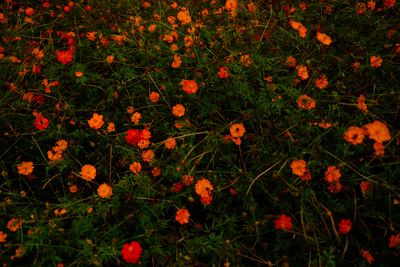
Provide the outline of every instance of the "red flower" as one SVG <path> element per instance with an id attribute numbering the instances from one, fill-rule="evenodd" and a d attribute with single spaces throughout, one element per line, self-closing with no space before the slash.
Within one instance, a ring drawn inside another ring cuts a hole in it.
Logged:
<path id="1" fill-rule="evenodd" d="M 280 230 L 291 230 L 292 228 L 292 219 L 284 214 L 282 214 L 274 221 L 275 227 L 275 229 Z"/>
<path id="2" fill-rule="evenodd" d="M 369 263 L 367 264 L 372 264 L 375 259 L 374 259 L 369 250 L 367 250 L 361 249 L 361 256 Z"/>
<path id="3" fill-rule="evenodd" d="M 127 131 L 126 139 L 125 137 L 127 143 L 133 145 L 137 145 L 142 139 L 142 135 L 140 130 L 132 129 L 131 129 Z"/>
<path id="4" fill-rule="evenodd" d="M 391 248 L 398 247 L 400 244 L 400 234 L 395 234 L 397 235 L 391 235 L 389 242 L 389 248 Z"/>
<path id="5" fill-rule="evenodd" d="M 221 66 L 218 71 L 218 74 L 219 78 L 224 79 L 229 77 L 230 76 L 228 67 L 224 66 Z"/>
<path id="6" fill-rule="evenodd" d="M 65 65 L 66 65 L 72 62 L 72 56 L 73 50 L 69 49 L 71 50 L 64 50 L 56 51 L 57 56 L 57 60 L 61 63 Z"/>
<path id="7" fill-rule="evenodd" d="M 38 115 L 40 116 L 37 116 L 34 122 L 34 124 L 35 128 L 39 130 L 43 130 L 47 128 L 48 128 L 49 122 L 49 120 L 43 116 L 42 115 Z"/>
<path id="8" fill-rule="evenodd" d="M 342 219 L 339 224 L 339 231 L 341 234 L 345 234 L 349 233 L 352 228 L 352 224 L 350 219 Z"/>
<path id="9" fill-rule="evenodd" d="M 130 242 L 132 243 L 125 243 L 122 248 L 121 251 L 122 257 L 127 263 L 131 263 L 134 264 L 138 262 L 141 254 L 142 253 L 142 249 L 141 244 L 135 241 Z"/>

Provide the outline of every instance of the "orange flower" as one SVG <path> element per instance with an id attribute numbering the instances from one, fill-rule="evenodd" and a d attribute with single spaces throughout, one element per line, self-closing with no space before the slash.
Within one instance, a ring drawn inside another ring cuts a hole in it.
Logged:
<path id="1" fill-rule="evenodd" d="M 81 173 L 80 171 L 81 178 L 87 181 L 91 181 L 91 180 L 95 179 L 96 175 L 96 169 L 93 165 L 87 164 L 81 168 Z"/>
<path id="2" fill-rule="evenodd" d="M 133 174 L 134 173 L 136 175 L 138 175 L 141 171 L 142 167 L 140 162 L 133 162 L 132 165 L 131 163 L 129 168 Z"/>
<path id="3" fill-rule="evenodd" d="M 252 60 L 250 56 L 251 55 L 246 54 L 244 56 L 243 54 L 240 58 L 240 62 L 243 66 L 247 68 L 251 66 L 252 62 Z"/>
<path id="4" fill-rule="evenodd" d="M 297 61 L 295 57 L 291 56 L 287 57 L 287 58 L 285 62 L 287 66 L 288 65 L 290 67 L 295 67 L 297 63 Z"/>
<path id="5" fill-rule="evenodd" d="M 88 123 L 91 128 L 96 130 L 101 128 L 102 127 L 104 123 L 103 119 L 103 115 L 100 115 L 96 113 L 93 113 L 92 118 L 88 120 Z"/>
<path id="6" fill-rule="evenodd" d="M 256 10 L 256 4 L 255 6 L 254 2 L 249 2 L 247 5 L 247 9 L 250 13 L 254 13 Z"/>
<path id="7" fill-rule="evenodd" d="M 296 67 L 298 76 L 303 80 L 307 80 L 309 77 L 308 73 L 307 66 L 299 65 L 297 66 Z"/>
<path id="8" fill-rule="evenodd" d="M 322 43 L 322 44 L 327 45 L 329 46 L 332 42 L 331 38 L 328 35 L 324 33 L 322 33 L 318 31 L 316 35 L 317 40 Z"/>
<path id="9" fill-rule="evenodd" d="M 236 0 L 227 0 L 225 4 L 225 9 L 229 12 L 230 12 L 232 16 L 235 16 L 236 15 L 237 7 L 238 5 Z"/>
<path id="10" fill-rule="evenodd" d="M 182 176 L 182 184 L 185 186 L 190 186 L 192 183 L 194 179 L 194 177 L 186 174 Z"/>
<path id="11" fill-rule="evenodd" d="M 312 98 L 306 95 L 300 95 L 298 99 L 297 100 L 298 107 L 302 109 L 309 110 L 310 110 L 316 107 L 316 101 Z"/>
<path id="12" fill-rule="evenodd" d="M 72 193 L 76 193 L 78 191 L 78 187 L 74 184 L 69 186 L 69 191 Z"/>
<path id="13" fill-rule="evenodd" d="M 75 73 L 75 77 L 79 78 L 83 76 L 84 75 L 83 72 L 79 71 L 76 71 Z"/>
<path id="14" fill-rule="evenodd" d="M 156 24 L 152 24 L 148 27 L 148 31 L 150 32 L 154 32 L 156 29 L 157 25 Z"/>
<path id="15" fill-rule="evenodd" d="M 300 177 L 304 175 L 306 173 L 307 169 L 307 164 L 305 160 L 295 160 L 290 164 L 291 170 L 292 168 L 292 173 Z"/>
<path id="16" fill-rule="evenodd" d="M 164 142 L 165 148 L 170 149 L 170 150 L 175 148 L 177 144 L 176 140 L 177 139 L 170 137 Z"/>
<path id="17" fill-rule="evenodd" d="M 379 56 L 371 56 L 370 59 L 370 65 L 375 68 L 380 67 L 383 61 L 383 59 Z"/>
<path id="18" fill-rule="evenodd" d="M 365 102 L 366 98 L 365 96 L 361 94 L 358 98 L 357 101 L 357 107 L 362 111 L 365 113 L 368 113 L 368 108 Z"/>
<path id="19" fill-rule="evenodd" d="M 349 143 L 354 145 L 359 144 L 361 144 L 363 141 L 365 133 L 365 130 L 359 127 L 351 126 L 346 130 L 346 131 L 343 136 L 345 140 Z"/>
<path id="20" fill-rule="evenodd" d="M 374 121 L 374 122 L 367 124 L 363 127 L 366 129 L 368 137 L 373 140 L 379 143 L 382 143 L 391 139 L 390 133 L 388 127 L 383 123 L 379 121 Z"/>
<path id="21" fill-rule="evenodd" d="M 172 110 L 172 114 L 176 117 L 180 117 L 184 116 L 185 112 L 185 107 L 181 104 L 175 104 L 177 105 L 173 106 Z"/>
<path id="22" fill-rule="evenodd" d="M 160 168 L 156 166 L 157 167 L 153 167 L 151 171 L 151 174 L 154 176 L 152 177 L 157 177 L 161 176 L 161 170 Z"/>
<path id="23" fill-rule="evenodd" d="M 339 182 L 341 175 L 340 169 L 339 169 L 335 166 L 329 166 L 326 171 L 325 174 L 325 180 L 329 183 L 334 183 Z"/>
<path id="24" fill-rule="evenodd" d="M 230 132 L 232 137 L 237 137 L 235 138 L 242 137 L 246 131 L 244 125 L 241 123 L 233 123 L 230 128 Z"/>
<path id="25" fill-rule="evenodd" d="M 107 63 L 111 64 L 114 60 L 114 56 L 112 55 L 110 55 L 106 57 L 106 59 Z"/>
<path id="26" fill-rule="evenodd" d="M 149 98 L 152 103 L 156 103 L 158 102 L 160 98 L 160 94 L 156 92 L 152 91 L 154 92 L 152 92 L 149 94 Z"/>
<path id="27" fill-rule="evenodd" d="M 148 163 L 153 161 L 155 157 L 155 155 L 153 151 L 154 150 L 145 150 L 147 151 L 143 151 L 141 156 L 143 161 L 148 162 Z"/>
<path id="28" fill-rule="evenodd" d="M 87 32 L 86 36 L 88 40 L 93 41 L 97 40 L 96 39 L 96 36 L 97 32 Z"/>
<path id="29" fill-rule="evenodd" d="M 194 43 L 193 37 L 189 35 L 186 35 L 184 38 L 184 46 L 187 48 L 191 47 Z"/>
<path id="30" fill-rule="evenodd" d="M 136 125 L 137 125 L 142 117 L 140 113 L 138 112 L 134 112 L 136 113 L 133 113 L 131 117 L 131 121 Z"/>
<path id="31" fill-rule="evenodd" d="M 202 178 L 201 179 L 197 181 L 195 187 L 195 191 L 198 195 L 202 197 L 206 197 L 210 196 L 211 192 L 214 188 L 210 181 L 208 179 Z"/>
<path id="32" fill-rule="evenodd" d="M 0 232 L 0 243 L 4 243 L 6 241 L 7 235 L 7 234 L 1 231 Z"/>
<path id="33" fill-rule="evenodd" d="M 185 224 L 189 222 L 189 220 L 190 214 L 188 210 L 186 209 L 180 208 L 182 209 L 179 209 L 176 213 L 175 219 L 181 224 Z"/>
<path id="34" fill-rule="evenodd" d="M 385 148 L 382 143 L 376 142 L 375 142 L 373 146 L 373 147 L 375 151 L 375 156 L 379 157 L 383 157 L 384 155 L 384 148 Z"/>
<path id="35" fill-rule="evenodd" d="M 19 174 L 24 175 L 29 175 L 33 172 L 34 166 L 33 167 L 33 162 L 21 162 L 21 164 L 17 166 L 18 172 Z"/>
<path id="36" fill-rule="evenodd" d="M 43 59 L 44 55 L 44 51 L 39 49 L 38 47 L 37 47 L 33 49 L 32 52 L 32 53 L 37 60 L 41 61 Z"/>
<path id="37" fill-rule="evenodd" d="M 13 218 L 9 220 L 6 227 L 7 227 L 8 230 L 12 232 L 15 232 L 19 230 L 24 222 L 24 220 L 23 219 Z"/>
<path id="38" fill-rule="evenodd" d="M 185 25 L 191 23 L 191 18 L 188 10 L 185 9 L 187 8 L 182 8 L 182 10 L 181 11 L 177 13 L 177 19 L 182 23 L 180 24 Z"/>
<path id="39" fill-rule="evenodd" d="M 174 68 L 179 68 L 181 66 L 182 60 L 181 62 L 181 57 L 179 55 L 175 54 L 174 55 L 174 59 L 172 63 L 171 62 L 171 67 Z"/>
<path id="40" fill-rule="evenodd" d="M 322 90 L 323 89 L 327 87 L 328 86 L 328 82 L 327 78 L 324 74 L 316 78 L 315 83 L 316 87 Z"/>
<path id="41" fill-rule="evenodd" d="M 300 37 L 305 38 L 307 34 L 307 29 L 301 22 L 297 22 L 292 19 L 290 19 L 289 23 L 291 27 L 295 30 L 297 30 L 300 36 Z"/>
<path id="42" fill-rule="evenodd" d="M 195 80 L 181 80 L 180 84 L 182 87 L 183 91 L 184 91 L 188 94 L 193 94 L 197 92 L 198 88 L 198 86 Z"/>
<path id="43" fill-rule="evenodd" d="M 110 198 L 112 195 L 112 188 L 108 185 L 104 183 L 100 185 L 97 190 L 98 194 L 100 198 Z"/>
<path id="44" fill-rule="evenodd" d="M 109 122 L 107 128 L 107 132 L 110 133 L 115 131 L 115 124 L 113 122 Z"/>

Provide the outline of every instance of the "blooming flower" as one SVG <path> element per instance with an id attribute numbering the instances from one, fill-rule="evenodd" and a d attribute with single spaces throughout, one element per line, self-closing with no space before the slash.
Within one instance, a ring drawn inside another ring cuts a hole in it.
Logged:
<path id="1" fill-rule="evenodd" d="M 188 94 L 193 94 L 197 92 L 198 88 L 198 86 L 195 80 L 181 80 L 180 84 L 182 87 L 183 91 L 184 91 Z"/>
<path id="2" fill-rule="evenodd" d="M 335 166 L 329 166 L 326 171 L 325 174 L 325 181 L 329 182 L 327 183 L 332 183 L 339 182 L 339 180 L 341 176 L 340 169 L 339 169 Z"/>
<path id="3" fill-rule="evenodd" d="M 303 176 L 305 173 L 307 169 L 307 164 L 305 160 L 295 160 L 290 164 L 291 170 L 292 168 L 292 173 L 298 176 Z"/>
<path id="4" fill-rule="evenodd" d="M 301 65 L 297 65 L 296 67 L 298 76 L 299 76 L 301 80 L 307 80 L 309 78 L 308 69 L 307 71 L 307 66 Z"/>
<path id="5" fill-rule="evenodd" d="M 230 132 L 232 137 L 242 137 L 246 131 L 244 125 L 241 123 L 233 123 L 230 128 Z"/>
<path id="6" fill-rule="evenodd" d="M 34 123 L 34 125 L 37 130 L 46 130 L 44 129 L 48 128 L 49 122 L 49 120 L 41 114 L 37 115 L 39 116 L 36 116 Z"/>
<path id="7" fill-rule="evenodd" d="M 352 228 L 352 224 L 350 219 L 342 219 L 339 224 L 339 232 L 342 234 L 348 234 Z"/>
<path id="8" fill-rule="evenodd" d="M 174 53 L 174 57 L 173 55 L 174 59 L 172 63 L 171 62 L 171 67 L 174 68 L 179 68 L 181 66 L 182 60 L 181 62 L 181 57 L 179 55 L 175 54 Z"/>
<path id="9" fill-rule="evenodd" d="M 19 174 L 24 175 L 29 175 L 33 172 L 34 166 L 33 167 L 33 162 L 21 162 L 21 164 L 17 166 L 18 172 Z"/>
<path id="10" fill-rule="evenodd" d="M 361 94 L 358 98 L 357 101 L 357 106 L 362 112 L 367 113 L 368 113 L 368 108 L 365 102 L 366 98 L 365 96 Z"/>
<path id="11" fill-rule="evenodd" d="M 395 235 L 391 235 L 389 242 L 389 248 L 391 248 L 398 247 L 400 244 L 400 233 L 399 233 Z"/>
<path id="12" fill-rule="evenodd" d="M 181 104 L 177 104 L 172 107 L 172 114 L 176 117 L 182 117 L 185 113 L 185 107 Z"/>
<path id="13" fill-rule="evenodd" d="M 379 56 L 371 56 L 370 59 L 370 65 L 375 68 L 380 67 L 383 61 L 383 59 Z"/>
<path id="14" fill-rule="evenodd" d="M 136 264 L 139 260 L 140 256 L 142 252 L 142 249 L 141 244 L 135 241 L 130 242 L 132 243 L 125 243 L 122 247 L 121 252 L 123 260 L 127 262 L 128 263 Z"/>
<path id="15" fill-rule="evenodd" d="M 191 22 L 191 18 L 188 10 L 185 9 L 187 8 L 182 8 L 182 10 L 177 13 L 177 18 L 181 23 L 183 25 L 189 24 Z"/>
<path id="16" fill-rule="evenodd" d="M 141 172 L 142 167 L 140 162 L 132 162 L 134 163 L 130 164 L 129 168 L 131 172 L 137 175 Z"/>
<path id="17" fill-rule="evenodd" d="M 293 226 L 291 217 L 287 216 L 284 214 L 283 214 L 278 217 L 278 218 L 274 220 L 274 225 L 275 229 L 279 230 L 283 230 L 288 231 L 286 230 L 291 230 Z"/>
<path id="18" fill-rule="evenodd" d="M 190 213 L 189 212 L 187 209 L 182 208 L 180 209 L 176 212 L 176 214 L 175 219 L 181 224 L 185 224 L 189 222 Z"/>
<path id="19" fill-rule="evenodd" d="M 211 193 L 211 192 L 214 188 L 210 181 L 208 179 L 202 178 L 196 182 L 195 189 L 195 191 L 199 196 L 204 197 L 208 197 Z"/>
<path id="20" fill-rule="evenodd" d="M 13 218 L 9 220 L 6 226 L 9 231 L 14 232 L 18 231 L 21 227 L 24 222 L 24 220 L 22 219 L 17 218 Z"/>
<path id="21" fill-rule="evenodd" d="M 145 150 L 147 151 L 143 151 L 141 156 L 143 161 L 148 162 L 152 162 L 154 160 L 155 156 L 154 152 L 152 151 L 154 150 Z"/>
<path id="22" fill-rule="evenodd" d="M 133 113 L 131 117 L 131 121 L 136 125 L 140 123 L 139 122 L 142 117 L 140 113 L 138 112 L 134 112 L 136 113 Z"/>
<path id="23" fill-rule="evenodd" d="M 190 186 L 192 183 L 194 179 L 194 177 L 186 174 L 182 176 L 182 184 L 185 186 Z"/>
<path id="24" fill-rule="evenodd" d="M 324 33 L 322 33 L 318 31 L 316 35 L 317 40 L 322 43 L 322 44 L 327 45 L 329 46 L 332 42 L 331 38 L 328 35 Z"/>
<path id="25" fill-rule="evenodd" d="M 371 254 L 369 250 L 367 250 L 361 249 L 361 256 L 369 263 L 367 264 L 372 264 L 374 261 L 375 260 Z"/>
<path id="26" fill-rule="evenodd" d="M 93 113 L 92 117 L 88 121 L 89 127 L 96 130 L 101 128 L 102 127 L 104 123 L 103 119 L 103 115 L 100 115 L 96 113 Z"/>
<path id="27" fill-rule="evenodd" d="M 307 95 L 300 95 L 297 100 L 298 107 L 305 110 L 310 110 L 315 108 L 316 106 L 316 101 L 312 98 Z"/>
<path id="28" fill-rule="evenodd" d="M 316 87 L 322 90 L 323 89 L 327 87 L 328 85 L 328 81 L 326 75 L 325 76 L 324 74 L 316 78 L 315 83 Z"/>
<path id="29" fill-rule="evenodd" d="M 366 129 L 367 134 L 369 138 L 379 143 L 382 143 L 391 139 L 390 133 L 388 127 L 383 123 L 379 121 L 374 121 L 374 122 L 366 124 L 363 129 Z"/>
<path id="30" fill-rule="evenodd" d="M 83 166 L 82 166 L 80 174 L 82 178 L 83 179 L 87 181 L 91 181 L 91 180 L 95 179 L 96 175 L 96 169 L 93 165 L 87 164 Z"/>
<path id="31" fill-rule="evenodd" d="M 218 74 L 219 78 L 224 79 L 228 78 L 230 76 L 228 67 L 224 66 L 221 66 L 218 71 Z"/>
<path id="32" fill-rule="evenodd" d="M 0 243 L 2 243 L 6 241 L 7 235 L 7 234 L 1 231 L 0 232 Z"/>
<path id="33" fill-rule="evenodd" d="M 58 50 L 60 51 L 56 51 L 57 59 L 59 62 L 65 65 L 66 65 L 72 62 L 73 55 L 73 51 L 71 50 Z"/>
<path id="34" fill-rule="evenodd" d="M 160 94 L 156 92 L 152 91 L 154 92 L 152 92 L 149 94 L 149 98 L 152 103 L 156 103 L 158 102 L 160 98 Z"/>
<path id="35" fill-rule="evenodd" d="M 171 137 L 170 136 L 167 140 L 166 139 L 164 143 L 165 147 L 165 148 L 170 149 L 170 150 L 175 148 L 177 144 L 176 139 Z"/>
<path id="36" fill-rule="evenodd" d="M 344 133 L 343 138 L 344 136 L 345 141 L 346 141 L 351 144 L 355 145 L 360 144 L 363 142 L 365 131 L 363 128 L 358 127 L 354 126 L 350 126 Z"/>
<path id="37" fill-rule="evenodd" d="M 110 198 L 112 195 L 112 188 L 108 185 L 104 183 L 100 185 L 97 190 L 98 194 L 100 198 Z"/>

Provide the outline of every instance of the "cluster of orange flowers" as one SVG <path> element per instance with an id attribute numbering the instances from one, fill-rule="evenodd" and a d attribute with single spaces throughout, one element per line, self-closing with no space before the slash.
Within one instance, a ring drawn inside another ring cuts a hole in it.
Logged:
<path id="1" fill-rule="evenodd" d="M 230 127 L 230 135 L 223 136 L 226 141 L 230 140 L 237 145 L 241 145 L 242 141 L 241 142 L 241 137 L 243 137 L 246 131 L 246 130 L 243 124 L 241 123 L 233 123 Z"/>
<path id="2" fill-rule="evenodd" d="M 375 152 L 375 156 L 380 157 L 384 156 L 384 147 L 383 143 L 390 140 L 391 138 L 390 132 L 386 124 L 380 121 L 376 121 L 367 124 L 361 127 L 351 126 L 345 131 L 343 136 L 345 140 L 349 143 L 353 145 L 361 144 L 363 141 L 365 136 L 367 136 L 375 142 L 373 146 Z"/>
<path id="3" fill-rule="evenodd" d="M 201 202 L 206 205 L 207 205 L 211 204 L 212 198 L 211 192 L 214 188 L 210 181 L 209 180 L 205 178 L 202 178 L 198 180 L 195 185 L 195 191 L 200 197 Z"/>
<path id="4" fill-rule="evenodd" d="M 307 181 L 311 180 L 311 173 L 307 165 L 306 161 L 301 159 L 301 160 L 293 160 L 290 166 L 293 174 L 298 176 L 302 181 Z"/>
<path id="5" fill-rule="evenodd" d="M 63 159 L 62 153 L 68 148 L 68 142 L 64 140 L 60 140 L 56 142 L 56 144 L 52 149 L 47 152 L 48 159 L 51 161 L 58 161 Z"/>
<path id="6" fill-rule="evenodd" d="M 332 193 L 336 193 L 341 191 L 342 189 L 342 185 L 340 182 L 341 173 L 339 169 L 335 166 L 328 166 L 327 170 L 325 172 L 325 180 L 328 184 L 328 190 Z"/>
<path id="7" fill-rule="evenodd" d="M 87 164 L 83 166 L 82 166 L 80 174 L 82 179 L 86 180 L 87 181 L 91 181 L 95 179 L 97 174 L 96 168 L 93 165 Z M 100 198 L 108 198 L 112 196 L 112 187 L 104 183 L 98 187 L 97 192 Z"/>

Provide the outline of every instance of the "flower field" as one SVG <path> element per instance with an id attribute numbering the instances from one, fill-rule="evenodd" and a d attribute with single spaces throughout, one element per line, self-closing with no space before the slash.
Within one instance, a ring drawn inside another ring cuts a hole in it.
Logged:
<path id="1" fill-rule="evenodd" d="M 357 1 L 325 0 L 296 1 L 226 0 L 171 1 L 163 0 L 114 0 L 34 1 L 0 0 L 0 263 L 4 266 L 283 266 L 396 266 L 400 260 L 400 6 L 396 0 Z"/>

